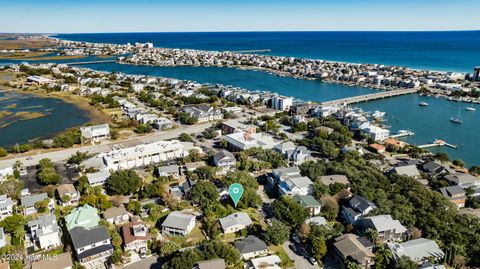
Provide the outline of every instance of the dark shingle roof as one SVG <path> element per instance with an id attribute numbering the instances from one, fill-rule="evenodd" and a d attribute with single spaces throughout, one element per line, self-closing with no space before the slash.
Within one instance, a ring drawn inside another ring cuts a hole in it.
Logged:
<path id="1" fill-rule="evenodd" d="M 76 227 L 70 230 L 70 234 L 73 244 L 76 249 L 91 245 L 91 244 L 99 242 L 110 239 L 110 236 L 107 230 L 104 226 L 99 226 L 88 230 L 81 227 Z"/>
<path id="2" fill-rule="evenodd" d="M 257 237 L 252 235 L 250 235 L 234 243 L 236 248 L 240 251 L 241 254 L 249 253 L 268 249 L 268 247 L 265 243 L 265 242 L 261 240 Z"/>

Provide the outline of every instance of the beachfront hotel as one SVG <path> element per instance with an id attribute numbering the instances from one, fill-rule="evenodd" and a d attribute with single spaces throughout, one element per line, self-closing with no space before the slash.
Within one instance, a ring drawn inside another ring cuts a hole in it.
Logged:
<path id="1" fill-rule="evenodd" d="M 194 149 L 193 143 L 185 142 L 181 142 L 177 140 L 170 141 L 160 141 L 136 146 L 122 149 L 113 150 L 107 153 L 103 156 L 103 160 L 108 169 L 111 170 L 128 169 L 136 167 L 140 167 L 160 162 L 184 157 L 188 155 L 190 149 Z"/>

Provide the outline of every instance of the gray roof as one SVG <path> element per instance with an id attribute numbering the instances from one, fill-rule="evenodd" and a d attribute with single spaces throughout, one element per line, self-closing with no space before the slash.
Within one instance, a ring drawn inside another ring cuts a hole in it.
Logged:
<path id="1" fill-rule="evenodd" d="M 0 201 L 4 201 L 2 202 L 0 202 L 0 207 L 8 207 L 14 204 L 11 198 L 9 197 L 5 194 L 1 195 L 0 196 Z"/>
<path id="2" fill-rule="evenodd" d="M 422 260 L 429 257 L 441 258 L 444 256 L 444 252 L 440 248 L 435 241 L 429 239 L 421 238 L 416 239 L 408 241 L 400 244 L 397 243 L 389 245 L 392 251 L 397 258 L 403 256 L 408 256 L 411 260 L 416 261 Z"/>
<path id="3" fill-rule="evenodd" d="M 294 143 L 290 141 L 288 141 L 280 143 L 274 147 L 274 149 L 279 151 L 283 153 L 284 152 L 288 150 L 292 150 L 296 148 L 295 144 Z"/>
<path id="4" fill-rule="evenodd" d="M 288 167 L 273 169 L 273 174 L 274 174 L 280 177 L 289 176 L 293 176 L 291 175 L 297 176 L 301 176 L 300 173 L 301 172 L 299 168 L 300 167 L 295 166 L 293 167 Z"/>
<path id="5" fill-rule="evenodd" d="M 463 184 L 474 183 L 478 181 L 480 181 L 480 178 L 474 176 L 470 174 L 454 174 L 450 175 L 446 175 L 445 178 L 450 181 L 456 184 Z"/>
<path id="6" fill-rule="evenodd" d="M 87 174 L 87 179 L 88 177 L 89 184 L 95 184 L 101 182 L 106 181 L 110 175 L 110 172 L 107 170 L 103 170 L 98 172 L 90 174 Z"/>
<path id="7" fill-rule="evenodd" d="M 324 217 L 318 216 L 314 217 L 312 217 L 308 218 L 305 222 L 307 224 L 314 224 L 323 226 L 327 226 L 328 224 L 327 220 Z"/>
<path id="8" fill-rule="evenodd" d="M 319 179 L 323 184 L 328 186 L 331 184 L 336 183 L 340 183 L 345 185 L 349 184 L 349 180 L 348 179 L 345 175 L 341 175 L 335 174 L 336 175 L 331 175 L 321 176 Z"/>
<path id="9" fill-rule="evenodd" d="M 165 174 L 172 174 L 179 173 L 179 166 L 177 165 L 171 165 L 167 166 L 161 166 L 157 167 L 157 170 L 160 175 Z"/>
<path id="10" fill-rule="evenodd" d="M 259 251 L 268 250 L 268 246 L 266 245 L 264 241 L 261 240 L 257 237 L 253 235 L 250 235 L 234 243 L 235 246 L 240 252 L 242 254 L 250 253 Z"/>
<path id="11" fill-rule="evenodd" d="M 215 259 L 213 259 L 199 262 L 197 263 L 198 267 L 198 269 L 225 269 L 226 267 L 225 261 L 223 259 L 219 258 Z"/>
<path id="12" fill-rule="evenodd" d="M 440 188 L 439 191 L 446 197 L 451 198 L 455 196 L 463 196 L 465 195 L 465 191 L 460 186 L 456 185 L 452 186 L 451 186 Z"/>
<path id="13" fill-rule="evenodd" d="M 381 232 L 392 230 L 396 231 L 394 232 L 398 234 L 399 234 L 403 233 L 407 231 L 407 228 L 402 225 L 399 220 L 395 220 L 390 216 L 392 215 L 378 215 L 376 216 L 368 217 L 362 220 L 368 226 L 375 229 L 376 231 Z"/>
<path id="14" fill-rule="evenodd" d="M 22 206 L 26 207 L 30 207 L 34 206 L 36 202 L 42 201 L 48 198 L 48 197 L 47 193 L 42 193 L 38 194 L 26 196 L 21 197 L 20 201 Z"/>
<path id="15" fill-rule="evenodd" d="M 229 215 L 223 218 L 219 219 L 219 221 L 223 229 L 225 229 L 232 226 L 239 225 L 249 226 L 249 225 L 253 224 L 252 221 L 247 213 L 243 212 L 238 212 Z"/>
<path id="16" fill-rule="evenodd" d="M 107 209 L 103 214 L 104 218 L 107 219 L 116 218 L 114 217 L 122 216 L 128 213 L 124 206 L 120 206 L 118 207 L 112 207 Z"/>
<path id="17" fill-rule="evenodd" d="M 76 227 L 70 230 L 70 234 L 74 247 L 77 249 L 99 242 L 110 239 L 110 236 L 107 230 L 104 226 L 98 226 L 87 230 L 82 227 Z"/>
<path id="18" fill-rule="evenodd" d="M 420 173 L 415 165 L 406 165 L 404 166 L 396 167 L 394 168 L 394 172 L 399 175 L 402 175 L 411 177 L 415 177 L 420 176 Z"/>
<path id="19" fill-rule="evenodd" d="M 58 226 L 55 215 L 53 214 L 48 214 L 46 215 L 42 215 L 35 219 L 28 222 L 28 227 L 37 226 L 38 224 L 39 228 L 41 228 L 45 227 L 52 226 L 52 232 L 60 232 L 59 226 Z M 37 230 L 37 235 L 40 236 L 43 234 L 42 230 L 40 229 L 41 230 Z"/>
<path id="20" fill-rule="evenodd" d="M 355 209 L 361 212 L 365 211 L 366 210 L 370 207 L 375 208 L 377 208 L 375 204 L 367 199 L 363 197 L 358 195 L 354 195 L 350 201 L 350 206 Z"/>
<path id="21" fill-rule="evenodd" d="M 212 157 L 214 158 L 214 162 L 217 162 L 225 158 L 231 159 L 232 160 L 236 160 L 234 156 L 231 152 L 224 150 L 222 150 L 218 152 Z"/>
<path id="22" fill-rule="evenodd" d="M 178 211 L 175 211 L 170 213 L 162 224 L 161 226 L 164 227 L 169 227 L 184 230 L 186 230 L 188 226 L 192 219 L 195 219 L 195 216 L 186 214 L 184 214 Z"/>

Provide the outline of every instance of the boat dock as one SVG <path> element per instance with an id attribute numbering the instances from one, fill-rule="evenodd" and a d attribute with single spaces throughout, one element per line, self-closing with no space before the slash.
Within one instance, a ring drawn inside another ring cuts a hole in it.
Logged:
<path id="1" fill-rule="evenodd" d="M 320 105 L 325 106 L 346 105 L 374 100 L 387 98 L 397 96 L 411 94 L 416 93 L 420 90 L 417 88 L 413 88 L 415 89 L 406 89 L 386 91 L 375 93 L 363 95 L 344 98 L 330 101 L 322 102 Z"/>
<path id="2" fill-rule="evenodd" d="M 91 61 L 77 62 L 63 63 L 61 64 L 70 65 L 78 65 L 93 64 L 110 63 L 114 63 L 117 61 L 115 60 L 100 60 L 96 61 Z"/>
<path id="3" fill-rule="evenodd" d="M 428 144 L 420 145 L 416 147 L 423 149 L 426 148 L 435 147 L 446 146 L 455 149 L 457 148 L 457 145 L 450 144 L 443 140 L 434 140 L 432 143 Z"/>
<path id="4" fill-rule="evenodd" d="M 406 131 L 404 132 L 400 132 L 396 134 L 390 136 L 390 138 L 399 138 L 408 136 L 412 136 L 416 134 L 415 133 L 411 131 Z"/>

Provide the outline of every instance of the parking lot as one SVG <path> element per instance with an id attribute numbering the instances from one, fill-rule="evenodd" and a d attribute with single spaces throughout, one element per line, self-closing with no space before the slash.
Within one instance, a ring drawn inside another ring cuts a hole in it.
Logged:
<path id="1" fill-rule="evenodd" d="M 40 185 L 37 181 L 37 176 L 38 170 L 36 166 L 28 166 L 30 167 L 25 167 L 26 175 L 21 176 L 20 179 L 24 184 L 24 188 L 28 188 L 30 192 L 40 192 L 44 186 Z M 78 172 L 73 168 L 68 168 L 62 163 L 55 163 L 55 169 L 60 175 L 62 179 L 62 184 L 74 183 L 78 177 Z"/>

